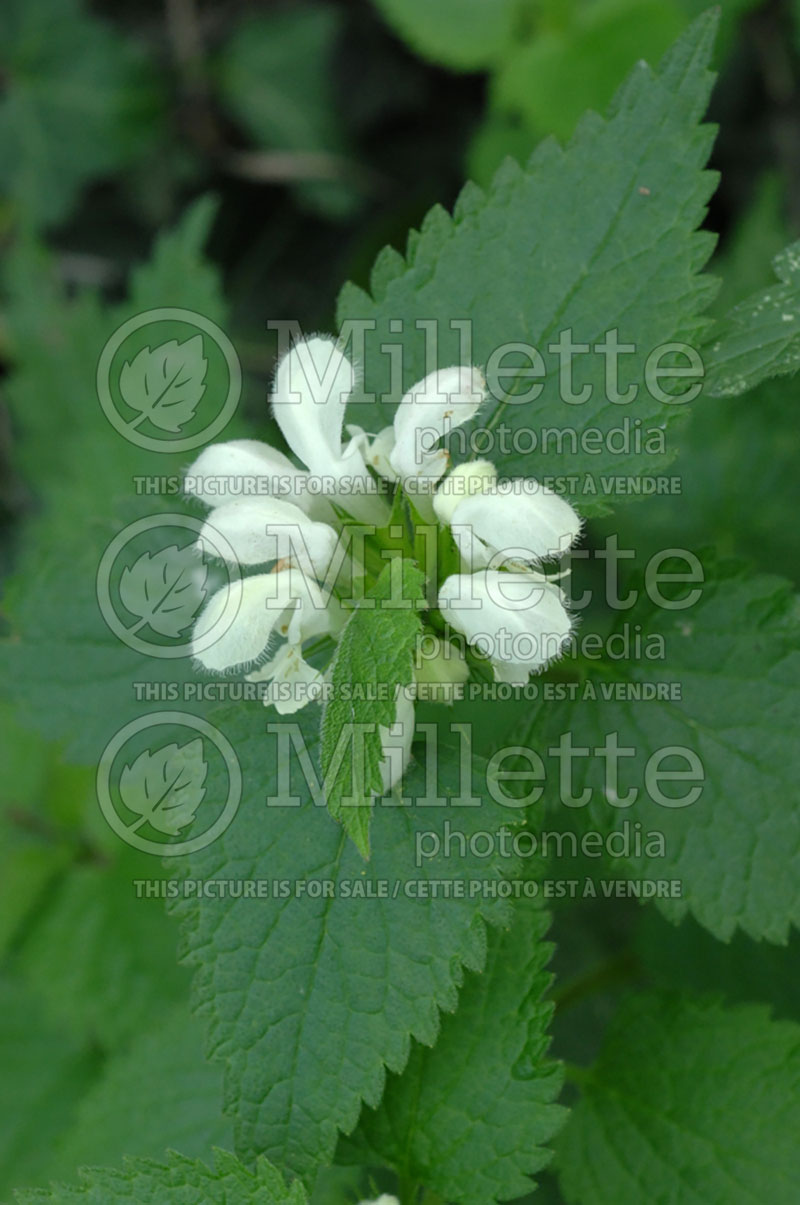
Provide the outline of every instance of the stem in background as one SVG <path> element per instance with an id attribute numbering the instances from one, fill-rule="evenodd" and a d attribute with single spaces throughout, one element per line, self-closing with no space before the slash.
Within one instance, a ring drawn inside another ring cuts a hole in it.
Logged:
<path id="1" fill-rule="evenodd" d="M 640 969 L 639 960 L 633 952 L 628 950 L 607 960 L 553 992 L 551 996 L 557 1011 L 561 1011 L 600 991 L 609 986 L 633 979 Z"/>
<path id="2" fill-rule="evenodd" d="M 412 1176 L 401 1175 L 398 1179 L 398 1194 L 401 1205 L 417 1205 L 420 1189 L 420 1185 Z"/>
<path id="3" fill-rule="evenodd" d="M 225 131 L 216 111 L 209 79 L 202 26 L 195 0 L 165 0 L 166 24 L 183 96 L 187 134 L 202 153 L 213 159 L 221 170 L 234 177 L 258 183 L 269 184 L 344 180 L 362 192 L 374 192 L 386 183 L 381 176 L 342 155 L 326 151 L 244 150 L 228 146 Z"/>
<path id="4" fill-rule="evenodd" d="M 566 1081 L 575 1085 L 581 1087 L 585 1084 L 589 1077 L 589 1069 L 567 1061 L 562 1061 Z"/>
<path id="5" fill-rule="evenodd" d="M 166 20 L 175 58 L 184 87 L 189 92 L 199 91 L 205 75 L 204 48 L 195 0 L 165 0 Z"/>
<path id="6" fill-rule="evenodd" d="M 231 175 L 257 183 L 275 183 L 303 181 L 331 181 L 344 180 L 365 189 L 373 187 L 379 178 L 348 158 L 335 153 L 323 151 L 275 150 L 270 151 L 227 149 L 221 157 L 221 166 Z"/>

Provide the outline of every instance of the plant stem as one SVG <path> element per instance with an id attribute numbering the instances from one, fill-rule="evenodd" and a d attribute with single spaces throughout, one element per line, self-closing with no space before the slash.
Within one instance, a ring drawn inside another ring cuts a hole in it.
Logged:
<path id="1" fill-rule="evenodd" d="M 420 1186 L 418 1182 L 412 1176 L 406 1175 L 400 1175 L 398 1179 L 398 1194 L 401 1205 L 416 1205 L 418 1198 Z"/>
<path id="2" fill-rule="evenodd" d="M 569 982 L 551 995 L 557 1010 L 561 1011 L 610 986 L 633 978 L 639 969 L 638 959 L 632 951 L 628 950 L 612 957 Z"/>

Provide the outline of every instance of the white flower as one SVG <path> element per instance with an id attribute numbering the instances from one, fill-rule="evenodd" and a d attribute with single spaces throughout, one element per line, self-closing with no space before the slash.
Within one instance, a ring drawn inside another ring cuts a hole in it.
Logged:
<path id="1" fill-rule="evenodd" d="M 455 574 L 447 578 L 439 590 L 438 605 L 452 627 L 464 635 L 468 643 L 490 658 L 497 680 L 524 685 L 531 672 L 540 670 L 560 654 L 571 633 L 572 623 L 565 606 L 563 591 L 534 574 L 482 570 L 473 574 Z"/>
<path id="2" fill-rule="evenodd" d="M 226 613 L 236 605 L 231 587 L 225 587 L 213 595 L 197 619 L 193 633 L 193 653 L 204 668 L 219 672 L 256 663 L 262 658 L 274 636 L 285 638 L 288 644 L 299 648 L 306 639 L 331 632 L 337 617 L 330 600 L 326 600 L 316 583 L 296 568 L 286 568 L 273 573 L 252 576 L 242 581 L 239 604 L 232 617 Z M 209 635 L 218 626 L 220 636 L 206 648 Z"/>
<path id="3" fill-rule="evenodd" d="M 389 1194 L 381 1194 L 376 1200 L 366 1201 L 359 1202 L 359 1205 L 400 1205 L 398 1198 Z"/>
<path id="4" fill-rule="evenodd" d="M 252 680 L 270 683 L 264 698 L 283 712 L 294 711 L 308 702 L 323 678 L 301 655 L 304 640 L 330 632 L 338 625 L 339 607 L 334 599 L 324 597 L 312 578 L 324 579 L 340 543 L 333 501 L 356 519 L 381 526 L 389 512 L 363 459 L 368 439 L 360 432 L 343 444 L 345 406 L 356 381 L 353 366 L 332 339 L 316 337 L 296 343 L 278 365 L 272 399 L 275 416 L 288 445 L 304 467 L 295 466 L 281 451 L 254 440 L 236 440 L 206 448 L 187 472 L 186 490 L 212 507 L 197 541 L 198 549 L 246 566 L 275 564 L 274 572 L 244 579 L 238 613 L 230 617 L 231 595 L 227 587 L 213 596 L 196 622 L 192 641 L 196 657 L 205 668 L 221 672 L 236 666 L 256 665 Z M 286 643 L 267 657 L 273 637 L 286 636 Z"/>
<path id="5" fill-rule="evenodd" d="M 438 446 L 439 440 L 450 431 L 461 426 L 474 416 L 485 398 L 486 390 L 485 380 L 477 367 L 455 366 L 432 372 L 412 387 L 402 398 L 394 417 L 394 446 L 389 456 L 390 464 L 399 479 L 427 478 L 434 482 L 439 480 L 447 470 L 449 462 L 448 452 Z"/>
<path id="6" fill-rule="evenodd" d="M 214 509 L 201 530 L 196 546 L 200 552 L 214 553 L 230 549 L 237 564 L 249 566 L 281 561 L 301 569 L 309 575 L 323 578 L 332 559 L 339 539 L 337 532 L 328 524 L 314 521 L 298 506 L 281 498 L 264 497 L 229 502 Z M 217 534 L 224 539 L 215 540 Z"/>
<path id="7" fill-rule="evenodd" d="M 458 467 L 443 481 L 434 499 L 434 510 L 440 521 L 450 524 L 453 536 L 467 568 L 497 567 L 501 565 L 522 569 L 550 557 L 563 555 L 580 535 L 581 520 L 569 503 L 533 478 L 519 479 L 498 483 L 495 469 L 487 460 Z"/>
<path id="8" fill-rule="evenodd" d="M 318 499 L 305 488 L 309 475 L 305 470 L 297 468 L 283 453 L 260 441 L 248 439 L 240 439 L 212 445 L 204 450 L 186 472 L 184 484 L 185 492 L 213 508 L 250 496 L 288 497 L 306 512 L 312 511 Z"/>
<path id="9" fill-rule="evenodd" d="M 281 452 L 259 441 L 241 440 L 215 445 L 203 451 L 186 474 L 186 491 L 214 508 L 251 494 L 283 497 L 319 518 L 330 518 L 333 513 L 329 504 L 332 499 L 352 516 L 367 522 L 383 522 L 388 511 L 364 462 L 364 436 L 358 436 L 343 444 L 345 406 L 355 384 L 354 367 L 332 339 L 318 336 L 297 342 L 278 364 L 272 397 L 273 412 L 287 444 L 305 468 L 298 468 Z"/>
<path id="10" fill-rule="evenodd" d="M 378 726 L 384 756 L 380 768 L 383 787 L 382 795 L 390 794 L 400 783 L 410 760 L 415 724 L 415 716 L 413 698 L 413 690 L 399 689 L 397 695 L 396 716 L 395 721 L 390 727 Z"/>
<path id="11" fill-rule="evenodd" d="M 488 460 L 477 460 L 458 465 L 451 471 L 438 488 L 434 497 L 433 505 L 436 516 L 442 524 L 449 525 L 457 508 L 465 499 L 494 492 L 497 481 L 497 472 L 494 465 Z"/>
<path id="12" fill-rule="evenodd" d="M 352 441 L 343 448 L 343 433 L 346 404 L 355 384 L 355 373 L 352 365 L 331 338 L 314 337 L 296 343 L 278 364 L 272 398 L 275 417 L 290 448 L 313 475 L 341 477 L 345 474 L 367 476 L 358 441 Z"/>

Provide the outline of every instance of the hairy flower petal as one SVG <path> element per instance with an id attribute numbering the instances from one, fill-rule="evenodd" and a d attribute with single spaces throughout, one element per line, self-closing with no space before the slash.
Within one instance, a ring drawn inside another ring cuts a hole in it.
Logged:
<path id="1" fill-rule="evenodd" d="M 274 634 L 295 643 L 330 630 L 331 619 L 326 602 L 318 586 L 297 569 L 288 568 L 275 573 L 258 575 L 242 580 L 238 610 L 235 606 L 236 593 L 225 587 L 214 594 L 196 621 L 193 636 L 193 653 L 205 668 L 220 672 L 235 666 L 253 664 L 264 654 Z M 218 626 L 220 635 L 209 647 L 205 647 L 210 632 Z"/>
<path id="2" fill-rule="evenodd" d="M 355 384 L 355 374 L 349 359 L 340 351 L 333 339 L 315 337 L 296 343 L 282 359 L 277 369 L 272 400 L 275 417 L 289 446 L 311 473 L 322 475 L 331 471 L 331 466 L 342 459 L 342 439 L 346 404 Z"/>
<path id="3" fill-rule="evenodd" d="M 565 607 L 562 590 L 550 583 L 538 580 L 527 574 L 482 570 L 473 574 L 458 574 L 448 577 L 439 590 L 438 604 L 450 626 L 462 634 L 470 644 L 489 657 L 499 678 L 508 681 L 526 682 L 530 672 L 541 670 L 561 653 L 572 629 L 571 618 Z"/>
<path id="4" fill-rule="evenodd" d="M 488 566 L 497 553 L 504 554 L 494 565 L 504 562 L 537 563 L 549 557 L 562 556 L 575 541 L 581 531 L 581 520 L 570 504 L 552 491 L 529 479 L 525 483 L 529 490 L 511 489 L 492 492 L 462 499 L 453 510 L 451 522 L 453 536 L 469 568 Z M 518 486 L 517 482 L 508 482 L 508 486 Z"/>
<path id="5" fill-rule="evenodd" d="M 185 492 L 213 508 L 250 496 L 266 496 L 289 497 L 305 510 L 309 510 L 313 500 L 301 486 L 308 475 L 305 471 L 297 468 L 284 454 L 261 441 L 242 439 L 212 445 L 204 450 L 186 472 L 184 484 Z"/>
<path id="6" fill-rule="evenodd" d="M 474 416 L 484 399 L 486 391 L 485 381 L 478 369 L 467 366 L 454 366 L 431 373 L 411 388 L 401 400 L 394 418 L 395 446 L 390 455 L 391 465 L 401 480 L 414 477 L 425 477 L 437 480 L 446 472 L 449 461 L 446 451 L 437 446 L 440 439 L 451 430 L 460 427 Z"/>
<path id="7" fill-rule="evenodd" d="M 213 538 L 218 533 L 232 550 L 241 565 L 265 564 L 274 561 L 287 561 L 309 574 L 323 576 L 331 560 L 338 538 L 336 531 L 326 524 L 313 521 L 297 506 L 282 499 L 263 498 L 233 502 L 214 510 L 202 528 L 197 545 L 200 550 L 208 549 L 213 554 L 221 543 Z"/>

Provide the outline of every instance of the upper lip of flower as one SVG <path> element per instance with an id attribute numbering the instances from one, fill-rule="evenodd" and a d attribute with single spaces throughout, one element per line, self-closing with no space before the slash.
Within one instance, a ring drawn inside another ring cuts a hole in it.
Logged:
<path id="1" fill-rule="evenodd" d="M 572 629 L 572 620 L 566 607 L 563 590 L 537 574 L 503 572 L 498 570 L 482 569 L 474 573 L 450 575 L 439 590 L 438 603 L 446 617 L 452 617 L 454 627 L 463 633 L 471 645 L 482 637 L 491 640 L 502 630 L 497 626 L 501 616 L 504 630 L 513 629 L 534 638 L 530 655 L 517 659 L 500 649 L 490 658 L 497 676 L 512 680 L 525 681 L 530 671 L 542 669 L 560 653 Z M 478 601 L 478 606 L 460 605 L 465 594 L 472 600 Z M 495 591 L 503 598 L 505 605 L 501 605 L 494 595 Z M 538 588 L 540 592 L 535 598 L 531 592 Z M 508 678 L 509 671 L 517 677 Z"/>
<path id="2" fill-rule="evenodd" d="M 344 510 L 367 521 L 384 519 L 384 501 L 376 495 L 375 483 L 364 461 L 365 436 L 358 435 L 343 443 L 345 405 L 355 385 L 356 375 L 352 364 L 333 339 L 317 336 L 295 343 L 277 366 L 272 397 L 272 411 L 286 442 L 304 468 L 298 468 L 284 454 L 266 443 L 248 440 L 232 441 L 206 448 L 186 473 L 191 493 L 198 495 L 212 507 L 238 499 L 235 479 L 251 476 L 267 483 L 263 493 L 284 496 L 307 513 L 331 520 L 333 513 L 325 498 L 333 495 Z M 218 495 L 204 490 L 203 483 L 213 478 L 227 479 L 229 486 Z M 310 477 L 319 479 L 313 490 L 308 488 Z"/>
<path id="3" fill-rule="evenodd" d="M 467 422 L 476 414 L 486 395 L 486 383 L 478 368 L 467 366 L 454 366 L 430 373 L 414 385 L 402 398 L 394 417 L 395 442 L 389 458 L 392 467 L 401 480 L 411 477 L 428 477 L 437 481 L 446 472 L 449 462 L 448 453 L 437 445 L 424 450 L 420 444 L 420 431 L 427 431 L 433 445 L 450 430 Z"/>
<path id="4" fill-rule="evenodd" d="M 279 363 L 276 371 L 272 401 L 275 418 L 290 448 L 311 473 L 322 476 L 329 474 L 338 475 L 345 467 L 350 474 L 368 475 L 358 440 L 353 440 L 343 448 L 343 434 L 346 403 L 353 391 L 356 381 L 355 371 L 350 361 L 331 339 L 316 336 L 296 343 Z"/>
<path id="5" fill-rule="evenodd" d="M 506 562 L 538 564 L 551 557 L 563 555 L 575 541 L 581 530 L 581 520 L 571 506 L 556 494 L 543 488 L 535 493 L 488 493 L 462 499 L 454 508 L 451 523 L 454 539 L 468 562 L 476 567 L 488 565 L 496 554 L 507 549 Z"/>
<path id="6" fill-rule="evenodd" d="M 209 550 L 213 556 L 219 550 L 223 558 L 245 566 L 284 561 L 297 566 L 309 575 L 323 577 L 333 556 L 338 538 L 336 531 L 325 523 L 312 521 L 299 507 L 283 498 L 263 497 L 238 500 L 221 505 L 211 512 L 201 530 L 196 546 L 201 551 Z"/>

